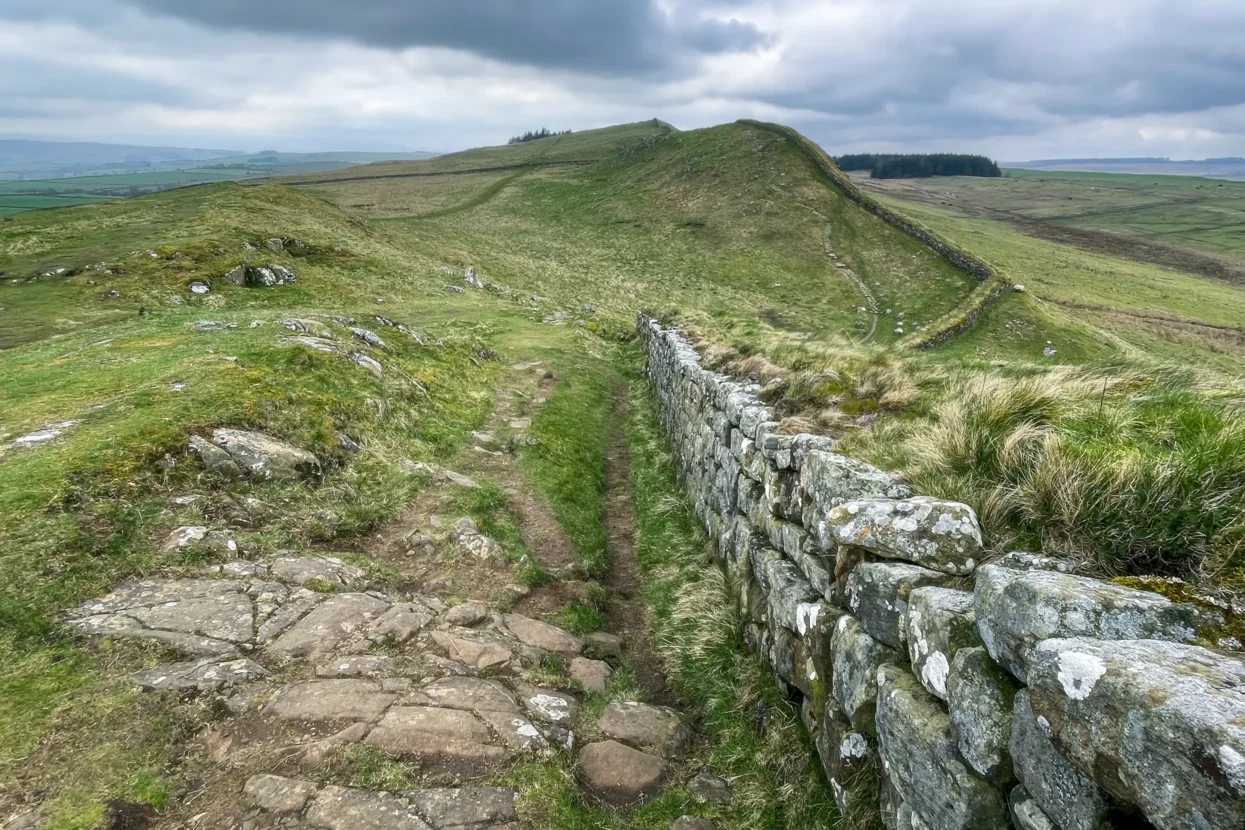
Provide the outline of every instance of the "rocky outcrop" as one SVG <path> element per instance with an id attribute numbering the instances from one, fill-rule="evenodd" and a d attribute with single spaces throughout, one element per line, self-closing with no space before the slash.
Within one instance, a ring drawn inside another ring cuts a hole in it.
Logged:
<path id="1" fill-rule="evenodd" d="M 205 466 L 228 477 L 248 476 L 264 480 L 291 481 L 318 477 L 321 472 L 320 462 L 313 454 L 261 433 L 243 430 L 219 428 L 213 431 L 210 442 L 200 436 L 191 436 L 190 447 L 200 458 Z"/>
<path id="2" fill-rule="evenodd" d="M 847 826 L 870 813 L 891 828 L 1019 828 L 1023 830 L 1096 830 L 1142 826 L 1228 830 L 1245 826 L 1245 752 L 1241 732 L 1245 717 L 1245 665 L 1237 658 L 1190 644 L 1228 644 L 1220 611 L 1170 601 L 1160 595 L 1075 575 L 1077 564 L 1039 553 L 1014 552 L 982 565 L 987 550 L 973 509 L 959 502 L 922 497 L 894 475 L 836 452 L 834 440 L 819 436 L 778 434 L 773 411 L 755 396 L 760 389 L 703 368 L 694 349 L 676 332 L 641 314 L 639 330 L 648 350 L 648 373 L 687 495 L 736 594 L 746 642 L 771 664 L 779 682 L 798 703 Z"/>

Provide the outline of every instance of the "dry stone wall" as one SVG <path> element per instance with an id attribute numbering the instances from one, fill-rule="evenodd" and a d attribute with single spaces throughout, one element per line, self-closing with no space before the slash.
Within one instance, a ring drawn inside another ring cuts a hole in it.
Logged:
<path id="1" fill-rule="evenodd" d="M 679 332 L 642 313 L 638 330 L 647 348 L 648 372 L 684 486 L 735 592 L 748 644 L 771 664 L 800 707 L 841 810 L 852 826 L 948 830 L 1078 830 L 1151 826 L 1167 830 L 1228 830 L 1245 827 L 1245 668 L 1236 643 L 1216 637 L 1225 620 L 1217 611 L 1077 575 L 1073 563 L 1024 552 L 987 562 L 977 517 L 968 505 L 920 496 L 896 476 L 835 452 L 835 441 L 822 436 L 778 434 L 771 410 L 755 397 L 758 389 L 701 367 L 699 356 Z"/>

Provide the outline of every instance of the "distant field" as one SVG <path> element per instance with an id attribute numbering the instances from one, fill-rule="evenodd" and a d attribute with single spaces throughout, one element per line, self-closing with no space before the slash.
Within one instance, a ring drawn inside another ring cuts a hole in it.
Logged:
<path id="1" fill-rule="evenodd" d="M 1046 172 L 1010 169 L 1004 179 L 954 178 L 934 180 L 902 180 L 880 181 L 855 176 L 860 186 L 878 195 L 940 207 L 962 216 L 1006 221 L 1029 235 L 1069 244 L 1093 252 L 1148 262 L 1195 274 L 1245 283 L 1245 182 L 1230 182 L 1195 177 L 1068 172 Z"/>
<path id="2" fill-rule="evenodd" d="M 89 176 L 55 177 L 36 179 L 0 179 L 0 216 L 25 212 L 149 194 L 182 187 L 226 181 L 236 181 L 282 175 L 314 175 L 359 166 L 379 159 L 392 158 L 392 154 L 368 153 L 320 154 L 279 154 L 230 157 L 203 162 L 208 166 Z M 428 154 L 401 154 L 407 156 Z"/>

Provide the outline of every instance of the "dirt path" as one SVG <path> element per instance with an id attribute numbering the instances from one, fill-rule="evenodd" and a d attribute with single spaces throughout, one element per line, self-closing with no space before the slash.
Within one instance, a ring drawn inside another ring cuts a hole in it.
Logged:
<path id="1" fill-rule="evenodd" d="M 665 705 L 673 705 L 660 659 L 653 648 L 647 616 L 648 610 L 640 599 L 643 580 L 636 552 L 635 517 L 629 448 L 626 439 L 626 429 L 629 407 L 625 386 L 615 391 L 613 415 L 606 453 L 606 491 L 604 521 L 607 533 L 610 570 L 602 583 L 610 595 L 607 630 L 622 637 L 627 644 L 628 657 L 634 668 L 638 683 L 652 701 Z"/>

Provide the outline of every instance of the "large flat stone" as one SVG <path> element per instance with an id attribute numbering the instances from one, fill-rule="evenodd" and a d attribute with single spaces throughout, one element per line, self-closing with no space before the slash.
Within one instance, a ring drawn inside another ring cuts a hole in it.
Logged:
<path id="1" fill-rule="evenodd" d="M 624 745 L 615 741 L 603 741 L 586 745 L 581 751 L 579 757 L 580 770 L 587 787 L 604 801 L 615 806 L 628 806 L 637 802 L 657 795 L 670 772 L 668 764 L 659 758 Z"/>
<path id="2" fill-rule="evenodd" d="M 1047 721 L 1054 743 L 1069 760 L 1122 802 L 1137 805 L 1159 830 L 1245 827 L 1245 661 L 1198 647 L 1153 640 L 1112 642 L 1083 639 L 1046 640 L 1034 651 L 1029 666 L 1029 698 L 1035 714 Z"/>
<path id="3" fill-rule="evenodd" d="M 924 497 L 897 500 L 885 499 L 850 501 L 832 509 L 825 520 L 833 538 L 838 544 L 863 548 L 886 558 L 905 560 L 929 569 L 955 575 L 971 574 L 981 560 L 983 545 L 976 513 L 965 504 Z"/>
<path id="4" fill-rule="evenodd" d="M 975 613 L 979 632 L 990 655 L 1021 681 L 1026 681 L 1028 660 L 1035 646 L 1045 639 L 1079 637 L 1107 640 L 1153 639 L 1185 643 L 1196 639 L 1199 627 L 1223 625 L 1222 616 L 1193 606 L 1175 603 L 1157 594 L 1052 571 L 1037 570 L 1023 571 L 988 564 L 977 571 L 974 593 Z"/>
<path id="5" fill-rule="evenodd" d="M 432 830 L 405 799 L 386 793 L 333 786 L 326 786 L 315 797 L 307 811 L 306 826 L 323 830 Z"/>
<path id="6" fill-rule="evenodd" d="M 474 787 L 470 788 L 435 788 L 412 791 L 405 794 L 408 801 L 426 821 L 439 830 L 486 830 L 519 821 L 516 805 L 519 795 L 517 790 L 507 787 Z"/>
<path id="7" fill-rule="evenodd" d="M 245 658 L 221 661 L 215 658 L 159 666 L 136 673 L 131 677 L 140 688 L 158 691 L 167 690 L 180 691 L 194 689 L 201 691 L 217 691 L 267 676 L 268 672 L 253 661 Z"/>
<path id="8" fill-rule="evenodd" d="M 506 689 L 496 682 L 480 678 L 462 676 L 439 679 L 421 687 L 418 693 L 432 705 L 456 709 L 499 712 L 517 714 L 519 710 L 515 699 Z"/>
<path id="9" fill-rule="evenodd" d="M 507 755 L 503 749 L 492 744 L 493 739 L 486 725 L 472 713 L 460 710 L 435 707 L 407 706 L 395 706 L 389 710 L 368 735 L 366 742 L 392 755 L 415 757 L 427 761 L 451 764 L 466 763 L 471 764 L 501 760 Z"/>
<path id="10" fill-rule="evenodd" d="M 362 638 L 374 620 L 390 608 L 389 603 L 366 594 L 353 593 L 332 596 L 320 603 L 267 647 L 268 653 L 278 656 L 294 658 L 315 656 L 332 652 L 348 640 Z"/>
<path id="11" fill-rule="evenodd" d="M 526 645 L 547 651 L 578 654 L 582 651 L 583 641 L 562 629 L 547 623 L 516 614 L 507 614 L 504 619 L 507 629 Z"/>
<path id="12" fill-rule="evenodd" d="M 448 631 L 433 631 L 430 636 L 437 649 L 448 658 L 478 669 L 506 666 L 515 658 L 509 645 L 499 637 L 468 629 L 452 629 Z"/>
<path id="13" fill-rule="evenodd" d="M 271 577 L 281 581 L 302 586 L 314 583 L 329 585 L 339 590 L 350 588 L 363 583 L 366 577 L 364 570 L 333 557 L 305 556 L 303 557 L 280 557 L 273 560 L 269 565 Z"/>
<path id="14" fill-rule="evenodd" d="M 886 666 L 878 671 L 877 736 L 884 771 L 892 779 L 907 805 L 930 826 L 950 830 L 1006 830 L 1009 826 L 1007 808 L 1002 792 L 976 774 L 959 755 L 954 728 L 937 699 L 927 693 L 905 668 Z"/>
<path id="15" fill-rule="evenodd" d="M 374 722 L 397 699 L 396 695 L 383 692 L 378 681 L 358 679 L 327 679 L 298 682 L 283 687 L 264 709 L 266 714 L 286 720 L 328 721 L 343 720 Z"/>

